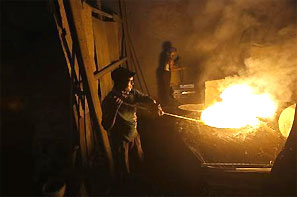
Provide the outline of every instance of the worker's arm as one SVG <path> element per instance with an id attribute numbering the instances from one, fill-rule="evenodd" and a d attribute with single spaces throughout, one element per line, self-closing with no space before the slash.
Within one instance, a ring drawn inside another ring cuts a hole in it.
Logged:
<path id="1" fill-rule="evenodd" d="M 180 56 L 178 56 L 174 61 L 173 59 L 170 65 L 170 70 L 172 71 L 176 71 L 185 70 L 186 68 L 185 67 L 180 65 L 181 60 L 180 62 Z"/>
<path id="2" fill-rule="evenodd" d="M 132 90 L 135 97 L 135 102 L 138 103 L 151 104 L 155 104 L 156 102 L 153 98 L 135 89 Z"/>
<path id="3" fill-rule="evenodd" d="M 116 119 L 118 110 L 122 104 L 124 102 L 120 98 L 116 96 L 111 94 L 112 95 L 109 95 L 103 100 L 102 105 L 102 123 L 101 123 L 103 127 L 106 131 L 110 131 L 113 126 L 114 126 Z"/>
<path id="4" fill-rule="evenodd" d="M 171 71 L 176 71 L 185 70 L 186 68 L 185 67 L 173 65 L 171 68 Z"/>
<path id="5" fill-rule="evenodd" d="M 144 94 L 137 90 L 132 90 L 134 91 L 135 99 L 136 103 L 142 103 L 148 105 L 149 107 L 150 108 L 157 112 L 159 116 L 163 115 L 163 112 L 160 104 L 158 104 L 156 100 L 155 100 L 151 97 L 145 94 Z"/>

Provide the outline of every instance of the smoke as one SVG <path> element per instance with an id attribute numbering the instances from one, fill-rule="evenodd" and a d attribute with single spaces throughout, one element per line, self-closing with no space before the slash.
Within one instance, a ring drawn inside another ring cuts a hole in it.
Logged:
<path id="1" fill-rule="evenodd" d="M 197 40 L 195 48 L 196 52 L 204 55 L 203 61 L 200 65 L 202 68 L 202 74 L 200 74 L 198 83 L 202 84 L 207 80 L 221 79 L 228 76 L 237 76 L 232 78 L 229 77 L 228 82 L 232 79 L 236 82 L 245 80 L 270 93 L 277 99 L 283 101 L 296 101 L 297 72 L 296 27 L 296 1 L 284 0 L 261 0 L 257 1 L 251 0 L 225 0 L 221 1 L 213 0 L 208 0 L 203 11 L 204 20 L 211 22 L 215 16 L 217 22 L 212 24 L 213 26 Z M 196 22 L 196 30 L 205 24 L 202 22 Z M 193 43 L 191 39 L 189 42 Z"/>
<path id="2" fill-rule="evenodd" d="M 220 79 L 231 76 L 235 79 L 250 79 L 251 83 L 259 83 L 262 89 L 265 87 L 274 94 L 277 99 L 284 100 L 296 100 L 296 60 L 296 23 L 297 19 L 296 0 L 154 0 L 150 1 L 144 0 L 127 0 L 129 26 L 140 63 L 144 70 L 150 72 L 158 66 L 159 58 L 162 51 L 162 45 L 164 41 L 170 41 L 173 46 L 177 47 L 182 65 L 188 68 L 184 76 L 188 83 L 195 83 L 202 94 L 205 81 Z M 152 89 L 157 89 L 158 83 L 153 78 L 148 86 Z M 259 78 L 265 79 L 266 83 L 256 80 Z"/>
<path id="3" fill-rule="evenodd" d="M 265 47 L 262 51 L 258 49 L 252 49 L 253 53 L 251 57 L 245 60 L 246 68 L 241 74 L 240 76 L 248 78 L 253 79 L 254 84 L 264 89 L 271 94 L 278 100 L 286 102 L 293 101 L 297 101 L 296 93 L 297 81 L 297 66 L 296 43 L 296 39 L 293 39 L 283 44 L 270 46 L 271 47 Z"/>

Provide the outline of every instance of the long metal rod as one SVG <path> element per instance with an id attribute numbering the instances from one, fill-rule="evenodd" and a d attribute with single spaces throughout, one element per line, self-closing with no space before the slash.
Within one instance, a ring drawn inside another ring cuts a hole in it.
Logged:
<path id="1" fill-rule="evenodd" d="M 201 166 L 213 166 L 230 167 L 238 167 L 243 168 L 247 167 L 252 168 L 252 167 L 259 168 L 268 168 L 273 166 L 273 164 L 268 164 L 252 163 L 210 163 L 204 162 L 206 163 L 202 163 Z"/>
<path id="2" fill-rule="evenodd" d="M 163 110 L 163 115 L 165 115 L 173 117 L 187 120 L 197 122 L 203 123 L 203 121 L 197 119 L 191 118 L 186 117 L 170 113 L 164 112 Z M 123 101 L 123 105 L 129 106 L 132 107 L 136 107 L 136 108 L 148 111 L 148 109 L 144 107 L 136 105 L 131 104 L 124 102 Z"/>
<path id="3" fill-rule="evenodd" d="M 178 115 L 165 112 L 162 114 L 173 117 L 187 120 L 197 122 L 203 123 L 202 122 L 201 120 L 193 119 L 195 118 L 190 118 Z"/>

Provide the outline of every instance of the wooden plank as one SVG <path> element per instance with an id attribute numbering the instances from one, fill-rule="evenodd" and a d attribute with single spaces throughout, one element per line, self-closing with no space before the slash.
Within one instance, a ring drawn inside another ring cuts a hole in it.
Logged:
<path id="1" fill-rule="evenodd" d="M 92 7 L 92 12 L 97 14 L 101 16 L 102 16 L 112 19 L 113 17 L 114 16 L 103 11 L 96 8 Z"/>
<path id="2" fill-rule="evenodd" d="M 121 30 L 118 22 L 105 22 L 105 26 L 107 38 L 108 47 L 109 51 L 110 59 L 111 62 L 115 61 L 119 59 L 121 54 L 120 48 L 121 44 Z"/>
<path id="3" fill-rule="evenodd" d="M 73 44 L 69 27 L 63 2 L 63 0 L 58 0 L 59 10 L 55 10 L 54 18 L 56 23 L 57 28 L 59 35 L 59 37 L 66 61 L 68 68 L 69 73 L 71 77 L 72 79 L 72 76 L 76 82 L 79 78 L 79 74 L 77 62 L 74 54 L 73 53 Z M 72 69 L 75 69 L 75 73 L 74 71 L 75 76 L 73 76 Z M 55 4 L 51 5 L 54 6 L 54 5 Z"/>
<path id="4" fill-rule="evenodd" d="M 58 1 L 59 9 L 60 10 L 55 10 L 55 12 L 54 16 L 59 36 L 60 41 L 62 48 L 66 61 L 69 73 L 71 80 L 72 86 L 75 87 L 75 84 L 78 80 L 79 75 L 77 62 L 74 54 L 72 50 L 73 49 L 72 44 L 72 39 L 70 34 L 70 30 L 68 24 L 65 11 L 64 8 L 63 2 L 64 1 L 60 0 Z M 87 165 L 87 156 L 85 140 L 84 128 L 83 124 L 85 122 L 80 120 L 80 112 L 82 112 L 82 110 L 80 106 L 78 110 L 77 107 L 79 102 L 79 98 L 78 97 L 73 95 L 75 100 L 75 102 L 73 106 L 73 112 L 76 128 L 80 137 L 80 150 L 82 157 L 82 162 L 84 166 Z M 77 69 L 74 68 L 76 67 Z"/>
<path id="5" fill-rule="evenodd" d="M 91 68 L 92 68 L 91 64 L 95 64 L 94 60 L 89 56 L 88 48 L 86 44 L 86 40 L 85 33 L 83 27 L 81 15 L 81 9 L 82 9 L 80 1 L 66 1 L 65 4 L 67 3 L 67 9 L 65 5 L 65 7 L 68 14 L 67 15 L 71 31 L 71 35 L 74 42 L 78 43 L 78 47 L 76 49 L 77 55 L 77 59 L 80 67 L 82 78 L 84 82 L 84 90 L 86 94 L 90 110 L 91 116 L 93 117 L 94 125 L 98 128 L 98 132 L 100 135 L 103 145 L 106 157 L 108 161 L 109 165 L 109 169 L 112 176 L 114 175 L 114 168 L 112 155 L 108 138 L 107 133 L 103 128 L 101 124 L 102 116 L 101 106 L 95 85 L 94 81 L 95 81 L 93 72 Z"/>
<path id="6" fill-rule="evenodd" d="M 92 7 L 85 3 L 83 5 L 83 9 L 81 9 L 82 22 L 84 31 L 85 32 L 86 42 L 89 54 L 90 57 L 93 58 L 95 57 L 94 52 L 95 52 L 94 43 L 93 27 L 92 16 Z M 90 66 L 95 66 L 92 68 L 95 72 L 96 69 L 95 64 L 91 64 Z"/>
<path id="7" fill-rule="evenodd" d="M 67 21 L 65 10 L 59 10 L 59 12 L 56 11 L 55 15 L 55 19 L 59 35 L 60 40 L 64 54 L 66 58 L 67 63 L 70 76 L 73 78 L 72 82 L 81 92 L 83 88 L 81 83 L 76 85 L 76 83 L 78 81 L 79 73 L 78 64 L 74 52 L 69 50 L 72 46 L 72 39 L 70 33 L 69 27 Z M 77 103 L 80 103 L 80 100 L 78 96 L 74 96 L 76 104 L 73 107 L 73 111 L 76 125 L 80 138 L 80 150 L 83 157 L 83 161 L 84 165 L 87 165 L 87 155 L 93 154 L 94 148 L 94 137 L 91 125 L 90 116 L 86 99 L 85 104 L 84 111 L 80 106 L 77 112 L 76 106 L 78 106 Z M 87 36 L 89 55 L 94 57 L 94 44 L 92 22 L 91 11 L 90 7 L 85 7 L 81 14 L 83 14 L 84 28 L 89 36 Z M 86 114 L 85 120 L 84 122 L 85 126 L 83 128 L 80 124 L 79 120 L 80 114 Z M 59 7 L 65 8 L 61 0 Z M 68 31 L 67 33 L 62 25 L 63 24 L 67 27 Z M 60 12 L 64 13 L 62 17 L 57 15 L 61 13 Z M 95 68 L 92 69 L 95 70 Z"/>
<path id="8" fill-rule="evenodd" d="M 86 143 L 88 152 L 88 156 L 89 156 L 93 155 L 94 151 L 94 139 L 92 127 L 91 123 L 90 114 L 89 112 L 85 112 L 85 116 L 86 130 Z"/>
<path id="9" fill-rule="evenodd" d="M 126 57 L 113 63 L 94 73 L 94 77 L 97 81 L 98 80 L 104 75 L 110 72 L 128 60 L 127 59 Z"/>
<path id="10" fill-rule="evenodd" d="M 68 46 L 68 49 L 71 53 L 72 49 L 72 39 L 70 33 L 70 31 L 68 23 L 64 6 L 63 0 L 58 0 L 58 4 L 60 9 L 59 11 L 60 11 L 62 26 L 58 25 L 57 26 L 57 27 L 60 26 L 60 30 L 58 27 L 59 35 L 61 38 L 61 40 L 63 36 Z M 68 68 L 71 73 L 71 68 L 69 63 L 68 65 Z M 71 62 L 71 59 L 68 60 L 69 61 Z M 57 20 L 55 21 L 57 22 Z M 59 23 L 55 23 L 57 24 Z M 65 57 L 67 57 L 66 55 Z M 65 60 L 67 61 L 67 59 Z"/>
<path id="11" fill-rule="evenodd" d="M 93 34 L 92 9 L 88 4 L 84 3 L 83 6 L 81 10 L 82 22 L 86 40 L 86 44 L 88 49 L 89 55 L 90 58 L 94 59 L 95 57 L 94 38 Z M 87 100 L 85 100 L 85 115 L 86 131 L 85 129 L 86 135 L 86 143 L 87 147 L 88 155 L 92 155 L 94 151 L 94 147 L 93 132 L 90 117 L 89 109 Z M 93 72 L 96 71 L 96 65 L 94 64 L 90 64 L 92 65 L 88 65 Z M 98 84 L 98 80 L 93 82 L 95 84 L 96 90 L 97 91 Z"/>
<path id="12" fill-rule="evenodd" d="M 75 102 L 74 105 L 72 107 L 73 112 L 74 116 L 74 120 L 77 127 L 77 131 L 79 128 L 79 116 L 78 112 L 77 105 Z"/>
<path id="13" fill-rule="evenodd" d="M 113 20 L 116 22 L 121 24 L 123 22 L 121 18 L 116 14 L 113 13 Z"/>
<path id="14" fill-rule="evenodd" d="M 95 18 L 93 18 L 94 35 L 95 39 L 95 43 L 97 58 L 98 69 L 102 69 L 111 63 L 111 62 L 109 51 L 109 47 L 108 43 L 106 30 L 105 26 L 105 22 L 102 21 Z M 113 84 L 110 75 L 103 75 L 100 80 L 101 100 L 107 95 L 112 88 Z"/>
<path id="15" fill-rule="evenodd" d="M 110 64 L 109 46 L 108 45 L 106 31 L 105 26 L 105 22 L 102 21 L 95 18 L 93 18 L 93 23 L 95 44 L 97 57 L 98 69 L 101 69 L 109 64 Z"/>
<path id="16" fill-rule="evenodd" d="M 100 82 L 101 97 L 100 100 L 102 101 L 108 93 L 112 90 L 113 86 L 113 82 L 112 81 L 111 76 L 110 74 L 106 74 L 102 76 Z"/>
<path id="17" fill-rule="evenodd" d="M 85 127 L 85 118 L 83 114 L 80 114 L 79 121 L 79 132 L 80 146 L 82 157 L 82 165 L 86 167 L 87 165 L 88 158 L 86 142 Z"/>
<path id="18" fill-rule="evenodd" d="M 69 29 L 67 21 L 65 22 L 66 19 L 65 14 L 64 6 L 62 0 L 58 0 L 59 10 L 53 9 L 55 10 L 54 17 L 58 32 L 60 41 L 62 47 L 68 68 L 69 74 L 71 75 L 71 60 L 72 54 L 71 56 L 72 41 L 68 34 L 64 33 Z M 53 7 L 55 6 L 53 1 L 52 3 L 51 1 Z M 68 40 L 69 42 L 66 41 Z M 61 18 L 61 22 L 60 20 Z"/>

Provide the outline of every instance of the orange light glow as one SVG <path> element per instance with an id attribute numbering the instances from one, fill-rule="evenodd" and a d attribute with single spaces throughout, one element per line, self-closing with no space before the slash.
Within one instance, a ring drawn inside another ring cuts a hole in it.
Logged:
<path id="1" fill-rule="evenodd" d="M 201 115 L 201 120 L 207 125 L 219 128 L 239 128 L 247 126 L 257 126 L 260 122 L 258 118 L 271 118 L 274 116 L 277 106 L 269 94 L 256 94 L 254 89 L 250 86 L 245 84 L 235 84 L 237 85 L 232 85 L 227 88 L 221 93 L 220 97 L 223 101 L 218 102 L 204 110 Z"/>
<path id="2" fill-rule="evenodd" d="M 284 109 L 280 115 L 278 122 L 279 124 L 279 129 L 282 135 L 287 138 L 289 136 L 293 123 L 295 114 L 296 104 L 289 106 L 288 108 Z"/>

